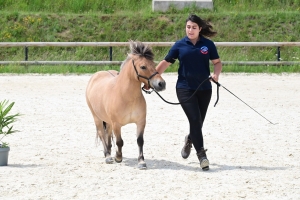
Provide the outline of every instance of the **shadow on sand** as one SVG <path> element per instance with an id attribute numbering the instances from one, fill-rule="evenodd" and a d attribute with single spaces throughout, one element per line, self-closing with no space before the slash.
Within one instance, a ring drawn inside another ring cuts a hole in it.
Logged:
<path id="1" fill-rule="evenodd" d="M 7 166 L 3 166 L 3 167 L 7 167 L 20 168 L 33 168 L 40 167 L 40 165 L 32 164 L 8 164 Z"/>
<path id="2" fill-rule="evenodd" d="M 145 161 L 147 164 L 147 169 L 149 170 L 153 169 L 174 170 L 182 170 L 193 171 L 197 172 L 198 171 L 203 171 L 200 167 L 199 163 L 193 162 L 188 162 L 187 160 L 186 164 L 181 164 L 181 163 L 164 160 L 154 159 L 146 159 Z M 236 170 L 249 171 L 254 170 L 258 171 L 273 170 L 285 170 L 289 168 L 287 167 L 279 167 L 257 166 L 252 166 L 230 165 L 223 165 L 214 163 L 210 163 L 210 170 L 205 172 L 211 173 L 229 170 Z M 126 166 L 131 167 L 137 167 L 137 159 L 135 158 L 129 158 L 123 157 L 123 161 L 122 161 Z"/>

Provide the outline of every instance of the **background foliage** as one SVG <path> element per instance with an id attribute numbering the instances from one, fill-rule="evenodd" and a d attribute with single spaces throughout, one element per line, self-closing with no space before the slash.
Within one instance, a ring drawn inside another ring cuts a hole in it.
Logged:
<path id="1" fill-rule="evenodd" d="M 166 42 L 175 41 L 185 36 L 185 20 L 189 14 L 194 13 L 209 21 L 218 33 L 217 37 L 211 38 L 216 42 L 287 42 L 300 41 L 300 0 L 259 0 L 214 0 L 214 10 L 198 9 L 194 6 L 181 10 L 177 10 L 171 7 L 167 12 L 152 12 L 152 0 L 108 0 L 104 1 L 96 0 L 0 0 L 0 42 L 95 42 L 126 42 L 130 39 L 153 42 Z M 109 49 L 105 47 L 29 47 L 29 60 L 109 60 Z M 222 61 L 276 61 L 277 57 L 275 47 L 218 47 Z M 24 60 L 24 48 L 0 48 L 0 60 L 10 60 L 17 61 Z M 282 47 L 281 52 L 281 59 L 285 61 L 300 61 L 300 47 Z M 129 51 L 128 47 L 113 47 L 113 60 L 123 61 Z M 170 47 L 154 47 L 155 60 L 162 60 Z M 77 67 L 67 67 L 67 72 L 74 71 L 99 70 L 99 67 L 87 67 L 83 70 Z M 225 67 L 230 71 L 242 71 L 256 67 L 236 67 Z M 7 72 L 15 67 L 0 66 L 0 72 Z M 31 68 L 20 68 L 16 65 L 15 69 L 21 73 Z M 289 67 L 292 72 L 299 70 L 299 66 Z M 51 69 L 56 67 L 45 67 L 46 71 Z"/>

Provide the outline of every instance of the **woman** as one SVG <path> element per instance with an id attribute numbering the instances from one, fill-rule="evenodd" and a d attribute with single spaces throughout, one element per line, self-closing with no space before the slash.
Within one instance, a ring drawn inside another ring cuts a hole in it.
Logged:
<path id="1" fill-rule="evenodd" d="M 212 93 L 212 86 L 210 81 L 205 81 L 210 75 L 209 61 L 211 60 L 214 66 L 214 71 L 211 77 L 217 82 L 222 69 L 222 64 L 217 51 L 216 47 L 212 41 L 207 38 L 216 35 L 216 32 L 212 30 L 212 26 L 206 21 L 195 15 L 190 15 L 186 21 L 186 37 L 185 37 L 178 41 L 172 46 L 164 60 L 163 60 L 157 65 L 156 70 L 161 74 L 165 71 L 167 67 L 174 63 L 177 58 L 179 61 L 178 78 L 176 86 L 176 91 L 179 102 L 183 102 L 181 105 L 188 119 L 190 127 L 190 133 L 185 138 L 184 146 L 181 152 L 183 158 L 185 159 L 189 157 L 191 151 L 192 143 L 196 151 L 196 154 L 200 162 L 200 167 L 204 170 L 209 170 L 209 164 L 204 147 L 202 128 L 208 106 L 210 102 Z M 202 82 L 203 83 L 192 98 L 186 101 L 195 91 Z"/>

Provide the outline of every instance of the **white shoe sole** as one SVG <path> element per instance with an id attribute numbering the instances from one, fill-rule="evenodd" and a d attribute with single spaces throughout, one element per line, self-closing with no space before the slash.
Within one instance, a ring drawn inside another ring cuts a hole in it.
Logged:
<path id="1" fill-rule="evenodd" d="M 200 167 L 204 170 L 208 170 L 209 168 L 209 160 L 207 159 L 203 159 L 200 163 Z"/>

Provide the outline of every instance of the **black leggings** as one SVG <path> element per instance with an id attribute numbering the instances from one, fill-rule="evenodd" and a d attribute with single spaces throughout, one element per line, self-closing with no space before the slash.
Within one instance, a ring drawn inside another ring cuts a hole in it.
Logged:
<path id="1" fill-rule="evenodd" d="M 184 111 L 188 119 L 190 125 L 190 129 L 189 138 L 192 142 L 194 147 L 197 152 L 204 146 L 202 130 L 203 123 L 205 118 L 209 103 L 210 103 L 212 92 L 212 90 L 198 90 L 194 96 L 186 102 L 181 104 L 180 104 Z M 177 95 L 179 102 L 182 102 L 188 99 L 195 91 L 193 90 L 184 89 L 178 88 L 177 90 L 176 88 Z"/>

